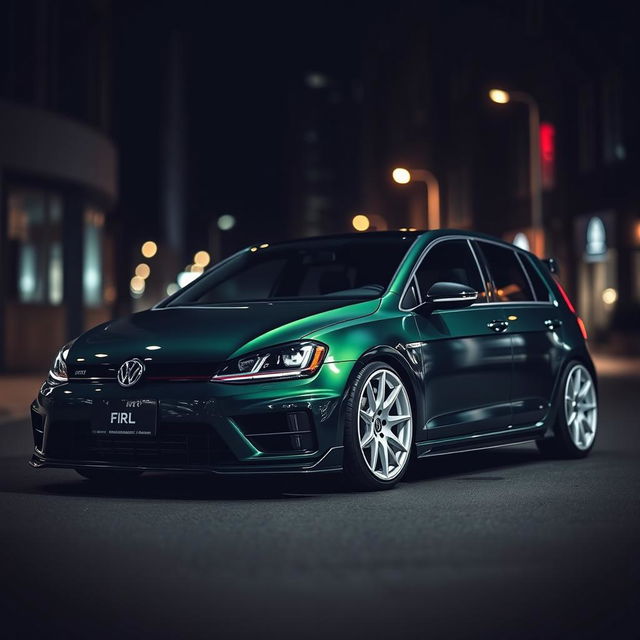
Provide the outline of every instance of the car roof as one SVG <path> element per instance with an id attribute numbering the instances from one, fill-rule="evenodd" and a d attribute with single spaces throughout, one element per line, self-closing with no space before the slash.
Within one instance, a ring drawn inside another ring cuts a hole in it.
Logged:
<path id="1" fill-rule="evenodd" d="M 353 232 L 296 238 L 269 243 L 270 247 L 286 246 L 291 244 L 320 242 L 329 240 L 367 240 L 389 238 L 394 238 L 412 240 L 421 239 L 420 244 L 426 244 L 432 240 L 446 236 L 455 236 L 481 240 L 485 240 L 500 244 L 506 247 L 527 253 L 529 252 L 495 236 L 475 231 L 451 228 L 444 228 L 436 230 L 425 230 L 421 229 L 411 230 L 397 230 Z"/>
<path id="2" fill-rule="evenodd" d="M 294 238 L 269 243 L 269 247 L 274 247 L 287 245 L 295 243 L 307 243 L 320 242 L 330 240 L 366 240 L 390 238 L 401 238 L 413 239 L 425 233 L 425 231 L 389 230 L 391 231 L 380 231 L 354 232 L 313 236 Z"/>

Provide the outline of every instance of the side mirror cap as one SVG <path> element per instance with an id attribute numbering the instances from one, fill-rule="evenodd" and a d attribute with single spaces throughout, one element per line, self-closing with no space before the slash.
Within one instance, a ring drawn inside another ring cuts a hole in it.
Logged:
<path id="1" fill-rule="evenodd" d="M 469 306 L 478 300 L 478 292 L 469 286 L 453 282 L 437 282 L 432 285 L 428 291 L 424 303 L 420 306 L 431 309 L 442 309 L 463 308 Z"/>

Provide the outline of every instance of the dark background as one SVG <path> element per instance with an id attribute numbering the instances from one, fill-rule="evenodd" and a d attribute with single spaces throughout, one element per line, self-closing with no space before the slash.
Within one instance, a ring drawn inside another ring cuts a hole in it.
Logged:
<path id="1" fill-rule="evenodd" d="M 241 3 L 115 0 L 4 0 L 0 2 L 0 638 L 250 637 L 637 638 L 639 593 L 638 410 L 640 327 L 640 113 L 638 3 L 547 0 L 443 0 L 385 3 Z M 213 264 L 244 246 L 302 236 L 353 231 L 353 216 L 366 215 L 371 229 L 426 228 L 427 192 L 419 178 L 401 186 L 390 178 L 394 167 L 431 171 L 440 185 L 441 226 L 485 231 L 508 241 L 525 238 L 540 255 L 557 257 L 563 282 L 586 325 L 600 381 L 600 428 L 594 453 L 583 461 L 543 460 L 532 445 L 444 457 L 419 465 L 410 481 L 387 493 L 347 493 L 338 478 L 224 479 L 147 473 L 135 487 L 96 487 L 66 470 L 33 471 L 25 465 L 33 447 L 26 410 L 59 347 L 88 327 L 158 302 L 193 265 L 196 251 L 207 251 Z M 543 245 L 532 224 L 528 106 L 516 100 L 502 106 L 488 100 L 492 87 L 523 92 L 536 102 L 547 138 L 533 149 L 543 170 Z M 218 228 L 222 215 L 234 216 L 233 229 Z M 142 255 L 143 242 L 157 243 L 154 256 Z M 142 263 L 151 270 L 147 278 L 133 276 Z"/>
<path id="2" fill-rule="evenodd" d="M 511 241 L 519 232 L 540 255 L 553 255 L 561 265 L 563 281 L 586 323 L 594 345 L 615 352 L 640 351 L 637 327 L 640 317 L 640 141 L 638 81 L 637 3 L 528 0 L 466 0 L 378 3 L 215 3 L 202 1 L 8 0 L 0 6 L 0 102 L 4 144 L 0 156 L 0 258 L 2 262 L 0 296 L 0 371 L 41 370 L 61 343 L 100 321 L 150 306 L 173 289 L 179 272 L 191 269 L 196 251 L 208 251 L 213 263 L 244 246 L 299 236 L 350 231 L 355 214 L 367 215 L 370 230 L 427 227 L 425 182 L 398 185 L 390 178 L 393 167 L 428 170 L 438 179 L 440 193 L 440 226 L 482 230 Z M 491 87 L 523 92 L 536 102 L 547 137 L 538 143 L 542 174 L 543 242 L 531 219 L 528 105 L 516 99 L 502 106 L 488 99 Z M 587 255 L 589 224 L 605 226 L 603 252 Z M 145 259 L 139 248 L 149 239 L 158 245 L 156 256 Z M 142 261 L 152 269 L 145 282 L 131 280 Z M 233 215 L 234 228 L 221 231 L 217 222 L 222 215 Z"/>

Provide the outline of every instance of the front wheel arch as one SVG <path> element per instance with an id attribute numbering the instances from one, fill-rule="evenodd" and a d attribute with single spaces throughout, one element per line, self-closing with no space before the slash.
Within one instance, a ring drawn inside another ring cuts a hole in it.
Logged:
<path id="1" fill-rule="evenodd" d="M 424 391 L 420 388 L 423 384 L 418 371 L 413 369 L 405 357 L 398 349 L 385 345 L 379 345 L 363 353 L 353 366 L 343 393 L 341 404 L 340 424 L 344 424 L 344 404 L 348 396 L 358 372 L 365 366 L 371 362 L 378 361 L 386 363 L 395 370 L 407 388 L 414 416 L 414 429 L 413 433 L 414 447 L 417 440 L 417 430 L 426 423 L 424 400 Z"/>

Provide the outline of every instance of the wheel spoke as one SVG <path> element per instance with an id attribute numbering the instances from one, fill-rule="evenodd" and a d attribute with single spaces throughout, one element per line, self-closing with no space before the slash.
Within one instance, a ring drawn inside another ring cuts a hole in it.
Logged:
<path id="1" fill-rule="evenodd" d="M 385 410 L 391 408 L 397 399 L 399 395 L 403 388 L 399 383 L 396 387 L 394 387 L 389 395 L 385 400 L 382 409 Z"/>
<path id="2" fill-rule="evenodd" d="M 387 429 L 386 434 L 386 438 L 388 443 L 390 447 L 393 445 L 396 449 L 402 453 L 406 453 L 407 450 L 405 446 L 401 443 L 399 439 L 394 433 Z"/>
<path id="3" fill-rule="evenodd" d="M 373 412 L 376 408 L 376 401 L 372 385 L 370 381 L 366 388 L 366 393 L 369 406 L 369 410 Z"/>
<path id="4" fill-rule="evenodd" d="M 580 390 L 577 396 L 578 400 L 584 398 L 589 391 L 591 387 L 592 384 L 590 380 L 587 380 L 584 385 Z"/>
<path id="5" fill-rule="evenodd" d="M 363 449 L 369 447 L 374 439 L 375 438 L 375 434 L 374 430 L 372 426 L 370 426 L 366 434 L 361 440 L 361 446 Z"/>
<path id="6" fill-rule="evenodd" d="M 371 445 L 370 450 L 371 451 L 370 464 L 371 469 L 375 471 L 377 466 L 377 462 L 379 454 L 379 443 L 378 439 L 374 438 Z"/>
<path id="7" fill-rule="evenodd" d="M 571 427 L 573 432 L 573 437 L 574 441 L 576 444 L 580 444 L 582 440 L 582 436 L 580 428 L 579 423 L 576 419 Z"/>
<path id="8" fill-rule="evenodd" d="M 387 439 L 385 448 L 387 452 L 390 463 L 396 467 L 397 467 L 399 463 L 398 458 L 396 453 L 389 444 L 388 440 Z"/>
<path id="9" fill-rule="evenodd" d="M 389 451 L 388 447 L 384 441 L 381 441 L 379 447 L 380 456 L 381 462 L 381 472 L 386 476 L 388 476 L 389 470 L 389 456 L 388 458 Z"/>
<path id="10" fill-rule="evenodd" d="M 362 420 L 364 420 L 366 424 L 370 424 L 372 422 L 373 418 L 373 414 L 363 409 L 360 409 L 360 416 Z"/>
<path id="11" fill-rule="evenodd" d="M 577 415 L 577 411 L 573 411 L 567 421 L 567 425 L 570 426 L 572 425 L 576 418 L 578 414 Z"/>
<path id="12" fill-rule="evenodd" d="M 412 417 L 409 415 L 401 415 L 397 416 L 388 416 L 386 420 L 387 422 L 387 427 L 392 427 L 403 422 L 405 422 Z"/>
<path id="13" fill-rule="evenodd" d="M 386 391 L 386 372 L 384 369 L 381 373 L 379 382 L 378 395 L 376 399 L 375 408 L 377 410 L 381 409 L 383 405 L 385 397 Z"/>

